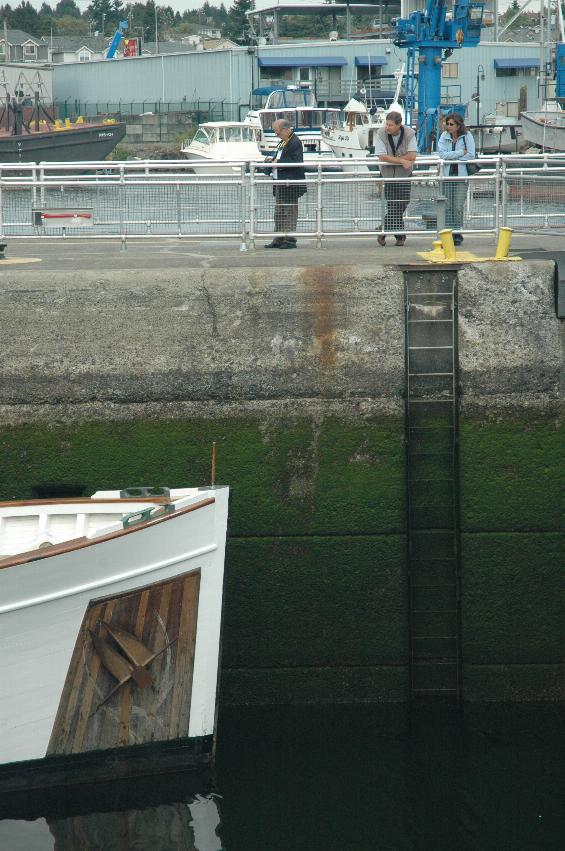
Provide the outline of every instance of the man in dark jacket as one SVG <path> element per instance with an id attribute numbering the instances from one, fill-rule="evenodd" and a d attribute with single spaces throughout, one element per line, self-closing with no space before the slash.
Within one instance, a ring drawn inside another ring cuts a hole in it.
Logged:
<path id="1" fill-rule="evenodd" d="M 275 231 L 285 233 L 284 237 L 276 237 L 264 247 L 287 249 L 296 248 L 296 238 L 287 236 L 287 232 L 296 232 L 298 215 L 298 198 L 307 192 L 305 183 L 301 185 L 296 183 L 288 185 L 286 181 L 305 181 L 305 172 L 303 166 L 303 148 L 302 143 L 287 120 L 281 119 L 274 122 L 273 129 L 281 141 L 278 146 L 271 160 L 275 165 L 266 171 L 273 174 L 274 178 L 277 182 L 273 188 L 273 193 L 275 198 L 274 225 Z M 276 168 L 277 163 L 284 164 L 296 163 L 296 167 Z"/>

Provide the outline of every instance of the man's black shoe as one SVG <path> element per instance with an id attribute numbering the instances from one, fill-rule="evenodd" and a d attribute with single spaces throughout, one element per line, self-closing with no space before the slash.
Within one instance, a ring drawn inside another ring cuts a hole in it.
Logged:
<path id="1" fill-rule="evenodd" d="M 286 241 L 281 243 L 278 247 L 282 249 L 292 249 L 297 248 L 297 243 L 295 242 Z"/>
<path id="2" fill-rule="evenodd" d="M 277 240 L 273 240 L 273 241 L 269 243 L 264 245 L 265 248 L 279 248 L 283 247 L 283 243 L 282 242 Z"/>

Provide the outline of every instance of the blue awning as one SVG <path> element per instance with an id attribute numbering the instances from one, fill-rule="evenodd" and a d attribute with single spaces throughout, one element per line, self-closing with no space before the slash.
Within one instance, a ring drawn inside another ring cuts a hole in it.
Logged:
<path id="1" fill-rule="evenodd" d="M 539 58 L 512 58 L 508 59 L 494 59 L 494 69 L 509 69 L 532 68 L 539 68 L 540 62 Z"/>
<path id="2" fill-rule="evenodd" d="M 339 56 L 305 56 L 301 57 L 279 57 L 259 58 L 259 66 L 263 68 L 320 67 L 341 67 L 347 65 L 347 59 Z"/>
<path id="3" fill-rule="evenodd" d="M 388 64 L 388 58 L 381 56 L 355 56 L 355 65 L 358 67 L 381 66 Z"/>

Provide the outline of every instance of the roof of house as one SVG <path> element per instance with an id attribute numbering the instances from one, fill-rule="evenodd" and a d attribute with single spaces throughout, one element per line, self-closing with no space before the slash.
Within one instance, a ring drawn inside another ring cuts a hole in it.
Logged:
<path id="1" fill-rule="evenodd" d="M 40 38 L 33 36 L 26 32 L 18 29 L 8 29 L 7 32 L 8 42 L 13 45 L 20 45 L 28 41 L 32 41 L 39 45 L 42 43 Z M 3 30 L 0 30 L 0 41 L 4 42 L 4 35 Z"/>
<path id="2" fill-rule="evenodd" d="M 61 35 L 63 36 L 44 37 L 43 42 L 51 45 L 59 51 L 74 52 L 86 47 L 95 52 L 105 51 L 109 44 L 109 40 L 107 36 L 83 36 Z"/>

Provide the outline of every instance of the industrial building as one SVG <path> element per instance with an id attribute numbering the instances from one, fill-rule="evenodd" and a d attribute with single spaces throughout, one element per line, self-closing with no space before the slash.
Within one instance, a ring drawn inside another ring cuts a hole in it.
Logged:
<path id="1" fill-rule="evenodd" d="M 119 104 L 189 102 L 204 100 L 224 101 L 232 106 L 231 118 L 238 119 L 247 107 L 252 90 L 259 86 L 295 83 L 312 88 L 321 104 L 342 105 L 358 87 L 369 80 L 374 84 L 390 79 L 385 88 L 391 88 L 393 76 L 405 60 L 406 51 L 396 47 L 390 39 L 314 41 L 237 47 L 230 49 L 60 65 L 53 68 L 53 95 L 56 102 L 110 103 L 110 108 L 118 109 Z M 497 103 L 504 103 L 507 114 L 518 115 L 521 89 L 525 88 L 528 108 L 535 108 L 544 95 L 539 89 L 540 58 L 539 45 L 484 41 L 478 47 L 456 50 L 442 68 L 446 97 L 468 102 L 472 120 L 476 118 L 473 97 L 479 88 L 481 116 L 495 111 Z"/>

